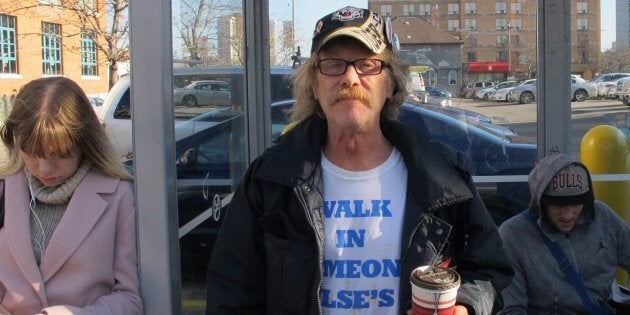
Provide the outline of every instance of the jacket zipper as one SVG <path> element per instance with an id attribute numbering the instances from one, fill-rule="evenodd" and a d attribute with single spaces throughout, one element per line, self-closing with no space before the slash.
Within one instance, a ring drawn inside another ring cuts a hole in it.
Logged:
<path id="1" fill-rule="evenodd" d="M 302 205 L 304 211 L 306 216 L 307 217 L 315 235 L 317 245 L 318 255 L 318 261 L 317 268 L 319 272 L 319 277 L 318 282 L 316 285 L 316 291 L 314 292 L 317 303 L 318 314 L 324 314 L 321 305 L 321 300 L 320 291 L 323 281 L 323 272 L 322 268 L 323 260 L 322 244 L 319 235 L 309 208 L 303 196 L 302 191 L 299 185 L 293 188 L 297 198 Z M 304 185 L 304 189 L 308 192 L 312 189 L 309 185 Z"/>

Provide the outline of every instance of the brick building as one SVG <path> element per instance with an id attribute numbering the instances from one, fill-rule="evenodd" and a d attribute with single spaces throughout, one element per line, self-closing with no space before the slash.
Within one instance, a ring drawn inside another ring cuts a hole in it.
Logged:
<path id="1" fill-rule="evenodd" d="M 521 78 L 536 77 L 536 30 L 537 0 L 414 0 L 369 0 L 368 5 L 370 9 L 385 16 L 393 17 L 404 16 L 414 16 L 424 19 L 438 28 L 463 41 L 461 64 L 463 83 L 479 80 L 490 81 L 500 81 L 510 78 Z M 571 73 L 579 74 L 588 79 L 601 71 L 600 12 L 600 0 L 571 0 L 571 61 Z"/>
<path id="2" fill-rule="evenodd" d="M 76 81 L 88 95 L 105 95 L 109 89 L 107 60 L 102 52 L 97 49 L 97 40 L 100 44 L 105 40 L 96 36 L 93 27 L 96 21 L 80 20 L 78 11 L 83 10 L 94 11 L 100 25 L 106 25 L 106 13 L 96 11 L 105 6 L 96 6 L 94 0 L 76 0 L 76 4 L 70 9 L 61 6 L 61 0 L 26 0 L 14 1 L 0 0 L 0 103 L 3 103 L 3 95 L 10 95 L 13 89 L 18 89 L 24 84 L 34 79 L 50 76 L 64 76 Z M 68 5 L 67 0 L 63 5 Z"/>

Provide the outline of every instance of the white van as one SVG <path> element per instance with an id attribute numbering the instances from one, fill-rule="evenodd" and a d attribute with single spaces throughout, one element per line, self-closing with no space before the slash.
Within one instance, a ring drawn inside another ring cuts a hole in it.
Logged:
<path id="1" fill-rule="evenodd" d="M 105 99 L 98 115 L 103 126 L 117 153 L 122 156 L 127 155 L 132 152 L 132 135 L 130 89 L 130 76 L 122 76 L 112 88 Z M 241 108 L 244 103 L 244 83 L 242 66 L 219 66 L 221 67 L 179 68 L 173 70 L 174 82 L 175 89 L 189 84 L 194 81 L 207 80 L 218 80 L 229 83 L 231 87 L 229 101 L 232 108 Z M 289 77 L 293 71 L 292 67 L 284 66 L 271 66 L 271 101 L 276 102 L 293 98 L 292 89 Z M 174 106 L 176 123 L 187 120 L 206 111 L 212 110 L 214 105 L 201 106 L 189 108 L 185 106 L 178 106 L 175 101 Z"/>
<path id="2" fill-rule="evenodd" d="M 414 72 L 409 73 L 408 88 L 409 92 L 415 97 L 418 97 L 422 103 L 428 103 L 428 93 L 426 93 L 424 80 L 422 74 Z"/>

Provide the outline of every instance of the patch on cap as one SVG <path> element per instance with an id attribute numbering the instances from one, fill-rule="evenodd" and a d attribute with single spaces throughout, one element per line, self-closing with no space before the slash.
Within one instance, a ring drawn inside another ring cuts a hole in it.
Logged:
<path id="1" fill-rule="evenodd" d="M 544 195 L 555 199 L 559 197 L 571 197 L 582 196 L 590 191 L 588 176 L 586 170 L 578 165 L 572 164 L 563 168 L 555 175 L 547 186 L 543 194 Z"/>
<path id="2" fill-rule="evenodd" d="M 393 36 L 391 33 L 391 27 L 385 27 L 385 21 L 377 14 L 369 10 L 348 6 L 330 14 L 320 19 L 316 24 L 311 47 L 311 54 L 319 52 L 320 48 L 330 40 L 342 36 L 347 36 L 358 40 L 374 53 L 378 54 L 384 51 L 386 48 L 393 49 L 391 44 Z"/>

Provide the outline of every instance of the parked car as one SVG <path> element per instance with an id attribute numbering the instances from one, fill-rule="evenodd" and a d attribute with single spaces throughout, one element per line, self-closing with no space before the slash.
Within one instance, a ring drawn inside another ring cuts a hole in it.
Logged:
<path id="1" fill-rule="evenodd" d="M 619 79 L 621 80 L 617 81 L 617 85 L 615 93 L 616 98 L 621 101 L 624 105 L 629 106 L 630 106 L 630 77 Z"/>
<path id="2" fill-rule="evenodd" d="M 512 102 L 527 103 L 534 102 L 536 98 L 536 85 L 537 79 L 529 79 L 519 84 L 510 90 L 507 95 L 508 101 Z"/>
<path id="3" fill-rule="evenodd" d="M 607 73 L 605 74 L 601 74 L 597 75 L 589 81 L 596 84 L 597 92 L 598 93 L 594 96 L 605 97 L 607 91 L 606 87 L 610 87 L 612 83 L 610 82 L 623 78 L 630 77 L 630 73 Z"/>
<path id="4" fill-rule="evenodd" d="M 626 77 L 622 78 L 620 78 L 615 80 L 604 82 L 603 82 L 601 86 L 601 90 L 598 90 L 598 95 L 607 99 L 615 99 L 616 97 L 616 93 L 617 85 L 619 81 L 625 79 Z"/>
<path id="5" fill-rule="evenodd" d="M 582 102 L 597 95 L 597 90 L 595 84 L 576 77 L 571 77 L 571 101 Z M 508 100 L 518 102 L 522 104 L 527 103 L 535 102 L 537 98 L 537 86 L 536 81 L 534 78 L 533 81 L 528 82 L 527 84 L 523 84 L 512 89 L 508 94 Z"/>
<path id="6" fill-rule="evenodd" d="M 462 88 L 461 93 L 461 97 L 466 98 L 472 98 L 476 91 L 476 90 L 491 87 L 495 85 L 495 83 L 490 81 L 477 81 L 469 83 L 463 87 Z"/>
<path id="7" fill-rule="evenodd" d="M 493 100 L 494 101 L 499 101 L 508 102 L 509 100 L 509 92 L 516 87 L 520 85 L 527 84 L 529 84 L 531 80 L 536 80 L 534 79 L 529 79 L 525 80 L 517 81 L 514 85 L 502 88 L 495 90 L 490 96 L 489 94 L 489 99 Z"/>
<path id="8" fill-rule="evenodd" d="M 476 90 L 473 99 L 484 100 L 489 100 L 491 94 L 500 89 L 514 86 L 516 83 L 516 81 L 504 81 L 493 86 L 481 89 Z"/>
<path id="9" fill-rule="evenodd" d="M 436 97 L 447 98 L 451 98 L 452 95 L 451 92 L 445 91 L 435 87 L 429 86 L 426 87 L 426 92 L 427 92 L 429 96 Z"/>
<path id="10" fill-rule="evenodd" d="M 572 101 L 582 102 L 590 98 L 596 97 L 598 93 L 597 85 L 593 82 L 584 80 L 580 77 L 571 77 L 571 89 Z"/>
<path id="11" fill-rule="evenodd" d="M 101 110 L 98 114 L 108 136 L 112 141 L 117 153 L 122 156 L 132 152 L 131 123 L 130 76 L 122 76 L 112 88 L 105 99 Z M 243 105 L 243 66 L 229 66 L 227 67 L 195 68 L 177 68 L 173 70 L 175 86 L 184 86 L 196 81 L 205 81 L 211 78 L 221 78 L 217 81 L 229 82 L 231 87 L 230 103 L 235 109 Z M 275 102 L 292 98 L 292 89 L 288 79 L 293 70 L 291 67 L 277 66 L 271 66 L 271 101 Z M 175 117 L 177 121 L 187 120 L 193 117 L 188 114 L 188 108 L 175 108 Z"/>
<path id="12" fill-rule="evenodd" d="M 223 81 L 209 80 L 202 81 L 195 81 L 188 85 L 182 88 L 175 88 L 173 92 L 173 101 L 175 105 L 183 105 L 189 107 L 203 106 L 204 105 L 226 106 L 230 105 L 231 89 L 229 83 Z"/>

